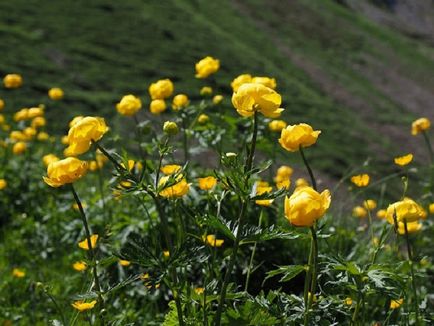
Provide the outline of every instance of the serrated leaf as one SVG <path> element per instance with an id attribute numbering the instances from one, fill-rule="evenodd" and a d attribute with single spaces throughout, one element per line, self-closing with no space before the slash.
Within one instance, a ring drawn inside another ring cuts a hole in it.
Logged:
<path id="1" fill-rule="evenodd" d="M 284 275 L 280 278 L 279 282 L 287 282 L 289 281 L 305 270 L 305 266 L 301 265 L 288 265 L 286 266 L 281 266 L 277 269 L 272 271 L 267 272 L 267 275 L 263 282 L 264 284 L 267 279 L 274 277 L 274 276 L 283 274 Z"/>

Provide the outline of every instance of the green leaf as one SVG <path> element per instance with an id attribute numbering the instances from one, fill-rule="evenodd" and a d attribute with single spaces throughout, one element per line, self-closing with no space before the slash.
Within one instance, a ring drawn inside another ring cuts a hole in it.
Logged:
<path id="1" fill-rule="evenodd" d="M 305 270 L 305 266 L 301 265 L 288 265 L 286 266 L 281 266 L 277 269 L 272 271 L 267 272 L 267 275 L 263 282 L 264 284 L 267 279 L 274 277 L 274 276 L 283 274 L 284 275 L 280 278 L 279 282 L 287 282 L 289 281 Z"/>
<path id="2" fill-rule="evenodd" d="M 297 239 L 300 235 L 292 231 L 285 231 L 277 226 L 273 225 L 265 229 L 258 227 L 254 226 L 250 226 L 245 228 L 242 233 L 242 239 L 239 244 L 242 245 L 250 243 L 259 242 L 277 239 L 283 239 L 290 240 Z"/>

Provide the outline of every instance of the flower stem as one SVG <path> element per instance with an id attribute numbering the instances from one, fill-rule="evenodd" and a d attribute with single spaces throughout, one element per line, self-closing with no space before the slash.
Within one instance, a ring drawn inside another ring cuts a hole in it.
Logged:
<path id="1" fill-rule="evenodd" d="M 104 325 L 104 320 L 102 312 L 104 308 L 104 298 L 103 298 L 99 279 L 97 269 L 97 263 L 95 254 L 94 249 L 91 242 L 91 234 L 87 219 L 81 202 L 75 190 L 73 185 L 71 183 L 71 189 L 75 200 L 78 206 L 80 214 L 84 227 L 88 246 L 89 250 L 89 255 L 92 262 L 92 270 L 94 278 L 96 291 L 99 299 L 99 303 L 100 311 L 99 316 L 101 325 Z"/>
<path id="2" fill-rule="evenodd" d="M 408 235 L 408 230 L 407 221 L 408 220 L 404 219 L 404 226 L 406 243 L 407 247 L 408 259 L 410 265 L 412 284 L 414 300 L 414 306 L 416 317 L 416 324 L 418 324 L 419 320 L 419 303 L 417 292 L 413 262 L 413 260 L 411 246 Z"/>
<path id="3" fill-rule="evenodd" d="M 252 251 L 248 268 L 247 273 L 245 285 L 245 292 L 249 291 L 248 290 L 248 287 L 251 274 L 252 266 L 253 268 L 253 263 L 257 245 L 257 240 L 256 242 L 255 240 L 253 249 Z M 259 217 L 258 228 L 260 228 L 262 223 L 263 215 L 264 210 L 262 208 Z"/>
<path id="4" fill-rule="evenodd" d="M 430 158 L 431 164 L 434 164 L 434 154 L 430 140 L 428 135 L 426 131 L 423 131 L 422 133 L 428 150 Z"/>
<path id="5" fill-rule="evenodd" d="M 220 293 L 220 297 L 216 315 L 215 324 L 216 326 L 220 326 L 222 313 L 226 295 L 227 288 L 232 270 L 234 266 L 239 247 L 244 220 L 244 216 L 246 211 L 247 202 L 243 198 L 241 205 L 238 221 L 237 233 L 229 263 L 226 271 L 222 286 Z M 251 174 L 247 174 L 252 168 L 253 160 L 256 147 L 258 127 L 258 114 L 256 111 L 254 115 L 253 125 L 253 129 L 251 146 L 245 165 L 244 172 L 246 173 L 245 183 L 247 184 Z"/>
<path id="6" fill-rule="evenodd" d="M 311 180 L 312 186 L 314 190 L 317 190 L 317 187 L 315 178 L 313 174 L 313 172 L 305 156 L 304 151 L 302 146 L 300 146 L 299 150 L 303 160 L 304 164 L 305 165 L 307 169 Z"/>
<path id="7" fill-rule="evenodd" d="M 309 292 L 307 295 L 307 301 L 308 303 L 305 309 L 304 325 L 307 326 L 309 323 L 309 312 L 315 297 L 317 283 L 318 251 L 318 243 L 315 226 L 311 226 L 310 229 L 312 242 L 311 240 L 311 257 L 308 259 L 312 259 L 309 265 L 309 274 L 311 275 L 310 288 Z M 305 294 L 305 301 L 306 299 L 306 292 Z"/>

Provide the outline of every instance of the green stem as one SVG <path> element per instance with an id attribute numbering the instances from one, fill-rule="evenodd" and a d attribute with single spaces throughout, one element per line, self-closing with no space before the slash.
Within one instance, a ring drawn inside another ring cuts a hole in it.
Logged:
<path id="1" fill-rule="evenodd" d="M 313 174 L 313 172 L 305 156 L 304 151 L 302 146 L 300 146 L 299 150 L 302 157 L 303 162 L 307 169 L 311 180 L 312 186 L 314 190 L 317 190 L 317 187 L 315 178 Z"/>
<path id="2" fill-rule="evenodd" d="M 307 326 L 309 323 L 309 313 L 312 306 L 313 301 L 315 297 L 317 282 L 318 257 L 318 243 L 315 226 L 311 226 L 310 229 L 312 240 L 311 244 L 312 246 L 312 258 L 313 258 L 309 267 L 309 272 L 311 275 L 310 296 L 308 293 L 308 304 L 305 308 L 305 314 L 304 325 Z"/>
<path id="3" fill-rule="evenodd" d="M 43 291 L 49 298 L 53 303 L 61 318 L 63 325 L 67 325 L 65 317 L 62 310 L 57 302 L 54 297 L 50 294 L 48 290 L 44 288 L 44 291 Z"/>
<path id="4" fill-rule="evenodd" d="M 239 245 L 241 238 L 241 231 L 243 227 L 245 213 L 247 204 L 246 200 L 243 199 L 238 219 L 238 224 L 236 237 L 228 266 L 225 275 L 220 293 L 220 297 L 216 315 L 215 324 L 216 326 L 220 326 L 222 313 L 226 295 L 227 288 L 232 270 L 234 266 L 239 247 Z M 255 152 L 257 139 L 258 125 L 258 114 L 256 111 L 254 115 L 253 126 L 253 130 L 251 146 L 246 162 L 244 172 L 245 170 L 246 176 L 245 183 L 247 184 L 251 175 L 247 173 L 252 169 L 253 160 Z"/>
<path id="5" fill-rule="evenodd" d="M 187 130 L 188 130 L 186 126 L 185 118 L 182 114 L 181 119 L 182 119 L 183 135 L 183 142 L 184 158 L 184 162 L 187 162 L 189 159 L 188 143 L 188 139 Z"/>
<path id="6" fill-rule="evenodd" d="M 248 267 L 245 285 L 245 290 L 243 291 L 247 292 L 248 291 L 248 287 L 251 274 L 252 266 L 253 268 L 253 263 L 257 245 L 257 241 L 255 241 L 254 244 L 250 259 L 249 265 Z M 260 228 L 262 223 L 263 215 L 264 210 L 262 208 L 259 217 L 258 228 Z"/>
<path id="7" fill-rule="evenodd" d="M 411 246 L 409 239 L 408 232 L 407 220 L 405 218 L 404 220 L 404 226 L 406 243 L 407 247 L 408 259 L 410 265 L 412 284 L 414 299 L 414 306 L 416 317 L 416 324 L 420 323 L 419 322 L 419 303 L 416 285 L 415 278 L 412 253 Z"/>
<path id="8" fill-rule="evenodd" d="M 97 142 L 93 142 L 100 151 L 113 163 L 118 170 L 123 171 L 129 171 L 124 167 L 110 154 Z"/>
<path id="9" fill-rule="evenodd" d="M 133 116 L 136 124 L 136 132 L 138 144 L 139 151 L 141 159 L 145 160 L 145 154 L 141 145 L 142 141 L 142 138 L 139 126 L 140 123 L 138 119 L 137 114 L 133 114 L 135 115 Z"/>
<path id="10" fill-rule="evenodd" d="M 74 188 L 73 184 L 71 184 L 71 189 L 75 200 L 78 206 L 80 214 L 84 227 L 88 246 L 89 250 L 88 252 L 92 262 L 92 270 L 94 278 L 96 291 L 99 299 L 99 303 L 100 311 L 99 316 L 101 325 L 104 325 L 104 320 L 102 312 L 104 308 L 104 298 L 103 298 L 99 279 L 97 269 L 97 263 L 95 253 L 91 243 L 91 234 L 87 219 L 81 202 Z"/>
<path id="11" fill-rule="evenodd" d="M 368 215 L 368 224 L 369 232 L 370 236 L 371 244 L 374 245 L 374 234 L 372 222 L 372 217 L 371 210 L 368 204 L 368 201 L 365 197 L 365 200 L 364 205 L 367 211 Z"/>
<path id="12" fill-rule="evenodd" d="M 434 164 L 434 154 L 430 140 L 428 135 L 426 131 L 423 131 L 422 133 L 428 150 L 430 158 L 431 164 Z"/>
<path id="13" fill-rule="evenodd" d="M 314 248 L 313 242 L 313 238 L 311 238 L 310 252 L 309 255 L 308 264 L 308 268 L 305 280 L 304 289 L 304 302 L 305 306 L 304 323 L 305 326 L 308 322 L 308 307 L 309 293 L 311 284 L 312 274 L 312 265 L 314 252 L 313 251 L 313 246 Z"/>

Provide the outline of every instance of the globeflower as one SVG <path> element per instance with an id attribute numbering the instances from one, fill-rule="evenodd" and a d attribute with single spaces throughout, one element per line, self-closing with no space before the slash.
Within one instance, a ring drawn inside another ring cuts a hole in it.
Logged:
<path id="1" fill-rule="evenodd" d="M 274 78 L 264 77 L 253 77 L 251 81 L 253 83 L 261 84 L 272 89 L 276 89 L 277 86 L 276 81 Z"/>
<path id="2" fill-rule="evenodd" d="M 173 98 L 172 107 L 174 111 L 178 111 L 183 108 L 187 106 L 189 104 L 189 100 L 187 95 L 183 94 L 178 94 Z"/>
<path id="3" fill-rule="evenodd" d="M 206 124 L 209 120 L 209 116 L 205 114 L 200 114 L 197 121 L 198 121 L 199 124 Z"/>
<path id="4" fill-rule="evenodd" d="M 223 100 L 223 96 L 221 95 L 215 95 L 212 100 L 213 104 L 216 105 L 220 104 Z"/>
<path id="5" fill-rule="evenodd" d="M 260 84 L 248 83 L 240 86 L 237 91 L 233 93 L 232 99 L 232 103 L 239 114 L 245 117 L 253 116 L 256 111 L 260 111 L 265 116 L 271 118 L 275 118 L 279 116 L 284 109 L 280 108 L 281 102 L 282 102 L 281 97 L 277 92 L 272 89 Z"/>
<path id="6" fill-rule="evenodd" d="M 326 212 L 330 206 L 331 200 L 330 190 L 325 190 L 320 194 L 312 188 L 307 186 L 306 186 L 296 188 L 294 192 L 290 197 L 286 197 L 284 206 L 286 218 L 294 225 L 297 226 L 309 227 L 313 225 L 315 221 L 321 218 Z"/>
<path id="7" fill-rule="evenodd" d="M 370 180 L 370 176 L 367 174 L 359 174 L 361 175 L 356 175 L 351 177 L 351 182 L 357 186 L 360 187 L 365 187 L 369 185 Z"/>
<path id="8" fill-rule="evenodd" d="M 212 95 L 213 91 L 213 89 L 212 88 L 208 86 L 205 86 L 201 88 L 199 94 L 200 92 L 200 95 L 204 96 L 208 96 Z"/>
<path id="9" fill-rule="evenodd" d="M 387 221 L 392 224 L 394 224 L 394 215 L 395 215 L 397 223 L 406 221 L 408 223 L 414 222 L 420 219 L 426 219 L 427 214 L 425 210 L 418 204 L 410 198 L 405 198 L 402 200 L 394 203 L 388 206 L 386 214 Z"/>
<path id="10" fill-rule="evenodd" d="M 87 303 L 83 301 L 79 300 L 80 301 L 76 301 L 73 303 L 72 304 L 73 307 L 80 312 L 86 311 L 92 309 L 96 305 L 97 301 L 96 300 L 90 301 L 92 302 Z"/>
<path id="11" fill-rule="evenodd" d="M 285 128 L 281 130 L 281 136 L 279 142 L 284 149 L 291 152 L 298 151 L 302 147 L 308 147 L 316 143 L 317 139 L 321 132 L 320 130 L 314 131 L 310 125 L 303 123 L 296 125 L 290 125 Z"/>
<path id="12" fill-rule="evenodd" d="M 0 98 L 0 111 L 2 111 L 4 109 L 5 105 L 5 104 L 4 100 Z"/>
<path id="13" fill-rule="evenodd" d="M 26 274 L 24 270 L 18 268 L 14 268 L 12 272 L 12 275 L 17 278 L 21 278 L 25 277 Z"/>
<path id="14" fill-rule="evenodd" d="M 239 87 L 244 84 L 253 82 L 252 81 L 252 76 L 249 74 L 242 74 L 238 76 L 231 82 L 231 86 L 233 90 L 233 92 L 237 92 Z"/>
<path id="15" fill-rule="evenodd" d="M 155 115 L 158 115 L 166 110 L 166 104 L 164 100 L 160 99 L 156 99 L 151 101 L 150 106 L 149 108 L 151 113 Z"/>
<path id="16" fill-rule="evenodd" d="M 74 262 L 72 266 L 74 270 L 79 271 L 79 272 L 83 271 L 87 269 L 87 264 L 83 261 L 76 261 L 78 262 Z"/>
<path id="17" fill-rule="evenodd" d="M 151 84 L 148 90 L 152 100 L 159 99 L 164 99 L 171 96 L 174 90 L 174 87 L 172 82 L 168 79 L 161 79 L 163 80 L 159 80 L 156 82 Z"/>
<path id="18" fill-rule="evenodd" d="M 94 234 L 90 236 L 91 247 L 92 249 L 95 248 L 98 240 L 99 236 L 98 234 Z M 78 246 L 83 249 L 85 250 L 89 250 L 88 241 L 88 240 L 86 237 L 85 239 L 78 243 Z"/>
<path id="19" fill-rule="evenodd" d="M 43 177 L 44 182 L 53 187 L 59 187 L 66 184 L 72 183 L 84 176 L 87 170 L 88 166 L 87 162 L 82 161 L 76 158 L 70 157 L 65 159 L 57 161 L 53 161 L 48 165 L 47 172 L 47 177 Z"/>
<path id="20" fill-rule="evenodd" d="M 18 74 L 7 74 L 3 79 L 3 81 L 4 87 L 9 89 L 18 88 L 22 86 L 23 82 L 22 76 Z"/>
<path id="21" fill-rule="evenodd" d="M 202 190 L 208 191 L 215 187 L 216 183 L 217 185 L 217 180 L 216 178 L 212 176 L 207 176 L 209 177 L 199 178 L 198 179 L 199 188 Z"/>
<path id="22" fill-rule="evenodd" d="M 284 165 L 280 167 L 279 167 L 277 171 L 276 175 L 274 178 L 274 182 L 275 182 L 278 189 L 284 188 L 289 189 L 289 188 L 291 184 L 290 177 L 291 177 L 293 173 L 293 169 L 288 166 Z"/>
<path id="23" fill-rule="evenodd" d="M 130 265 L 131 263 L 131 262 L 127 260 L 121 260 L 123 259 L 119 260 L 120 265 L 125 267 Z"/>
<path id="24" fill-rule="evenodd" d="M 423 117 L 416 120 L 412 123 L 412 128 L 411 132 L 413 136 L 414 136 L 420 133 L 429 129 L 431 125 L 431 123 L 429 119 Z"/>
<path id="25" fill-rule="evenodd" d="M 408 154 L 406 155 L 394 158 L 394 162 L 396 165 L 403 166 L 408 165 L 413 159 L 413 154 Z"/>
<path id="26" fill-rule="evenodd" d="M 25 152 L 27 148 L 27 146 L 25 142 L 19 141 L 13 145 L 12 151 L 15 155 L 19 155 Z"/>
<path id="27" fill-rule="evenodd" d="M 56 155 L 52 154 L 46 154 L 48 155 L 44 155 L 42 159 L 45 166 L 48 167 L 50 163 L 59 161 L 59 159 Z"/>
<path id="28" fill-rule="evenodd" d="M 120 102 L 116 104 L 116 108 L 119 113 L 126 116 L 132 116 L 138 112 L 141 109 L 142 105 L 140 98 L 137 97 L 131 94 L 123 96 Z"/>
<path id="29" fill-rule="evenodd" d="M 212 74 L 216 73 L 219 70 L 220 66 L 220 61 L 210 56 L 207 56 L 196 63 L 195 67 L 196 71 L 196 78 L 202 79 L 206 78 Z"/>
<path id="30" fill-rule="evenodd" d="M 7 181 L 4 179 L 0 179 L 0 190 L 2 190 L 6 188 L 7 186 Z"/>
<path id="31" fill-rule="evenodd" d="M 257 182 L 256 185 L 256 195 L 262 195 L 268 193 L 272 192 L 272 188 L 273 187 L 269 186 L 268 182 Z M 255 203 L 260 206 L 270 207 L 274 200 L 272 199 L 258 199 L 260 200 L 255 200 Z"/>
<path id="32" fill-rule="evenodd" d="M 163 130 L 166 134 L 171 135 L 176 135 L 179 131 L 178 124 L 177 126 L 176 122 L 170 121 L 166 121 L 163 125 Z"/>
<path id="33" fill-rule="evenodd" d="M 179 198 L 187 194 L 189 190 L 190 186 L 185 179 L 182 174 L 180 174 L 175 177 L 174 184 L 170 186 L 166 187 L 165 186 L 169 181 L 171 177 L 169 174 L 169 176 L 165 176 L 160 179 L 158 184 L 159 188 L 163 188 L 164 189 L 159 192 L 160 196 L 167 198 Z"/>
<path id="34" fill-rule="evenodd" d="M 89 150 L 89 149 L 93 140 L 95 142 L 101 139 L 108 129 L 103 118 L 97 117 L 85 117 L 74 124 L 70 129 L 68 133 L 68 137 L 69 147 L 66 148 L 64 152 L 65 156 L 77 156 L 84 153 Z"/>
<path id="35" fill-rule="evenodd" d="M 357 206 L 353 208 L 352 215 L 359 218 L 364 218 L 368 215 L 368 211 L 363 207 L 361 206 Z"/>
<path id="36" fill-rule="evenodd" d="M 287 123 L 285 121 L 281 120 L 272 120 L 268 125 L 270 131 L 275 132 L 281 132 L 287 125 Z"/>
<path id="37" fill-rule="evenodd" d="M 48 95 L 50 99 L 55 100 L 61 100 L 64 96 L 64 91 L 60 88 L 55 87 L 57 88 L 52 88 L 48 91 Z"/>
<path id="38" fill-rule="evenodd" d="M 220 247 L 223 245 L 224 241 L 223 239 L 217 239 L 215 235 L 204 235 L 202 238 L 203 241 L 207 244 L 213 247 Z"/>
<path id="39" fill-rule="evenodd" d="M 377 204 L 375 200 L 371 199 L 367 199 L 363 204 L 366 209 L 371 211 L 375 209 L 377 206 Z"/>
<path id="40" fill-rule="evenodd" d="M 402 297 L 401 299 L 393 300 L 391 300 L 390 305 L 390 309 L 394 309 L 398 308 L 403 304 L 404 300 Z"/>
<path id="41" fill-rule="evenodd" d="M 415 222 L 411 222 L 407 223 L 407 231 L 409 234 L 419 232 L 422 227 L 422 223 L 421 223 L 417 221 L 413 221 Z M 398 233 L 401 235 L 405 235 L 405 226 L 403 222 L 398 222 Z"/>

